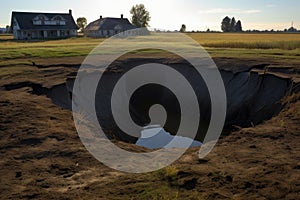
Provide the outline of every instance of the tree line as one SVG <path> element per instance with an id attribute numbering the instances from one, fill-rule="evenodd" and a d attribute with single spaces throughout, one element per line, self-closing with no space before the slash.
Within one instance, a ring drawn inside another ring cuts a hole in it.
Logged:
<path id="1" fill-rule="evenodd" d="M 222 20 L 221 25 L 221 30 L 224 32 L 238 32 L 257 33 L 295 33 L 300 32 L 300 30 L 298 30 L 292 25 L 290 28 L 282 30 L 273 30 L 275 29 L 267 30 L 255 30 L 257 29 L 249 30 L 243 30 L 241 20 L 235 21 L 237 20 L 233 17 L 234 18 L 230 18 L 227 16 Z M 191 31 L 192 33 L 197 32 L 197 33 L 204 32 L 218 33 L 221 31 L 217 31 L 211 30 L 209 28 L 205 31 Z M 186 25 L 184 24 L 183 23 L 180 29 L 180 32 L 186 32 Z"/>
<path id="2" fill-rule="evenodd" d="M 236 21 L 236 20 L 233 16 L 231 19 L 227 16 L 222 20 L 221 25 L 221 30 L 224 32 L 240 32 L 244 31 L 242 29 L 242 24 L 240 20 Z"/>

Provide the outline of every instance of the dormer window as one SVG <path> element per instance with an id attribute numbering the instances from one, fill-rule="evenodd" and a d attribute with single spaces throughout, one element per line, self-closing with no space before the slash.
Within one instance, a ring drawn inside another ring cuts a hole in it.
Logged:
<path id="1" fill-rule="evenodd" d="M 121 30 L 122 28 L 122 26 L 121 25 L 117 25 L 113 28 L 116 30 Z"/>
<path id="2" fill-rule="evenodd" d="M 41 15 L 38 15 L 35 19 L 43 21 L 49 20 L 45 15 L 39 14 Z"/>
<path id="3" fill-rule="evenodd" d="M 42 14 L 41 14 L 37 16 L 33 19 L 33 24 L 36 25 L 66 25 L 66 21 L 62 16 L 58 15 L 55 16 L 50 19 L 46 16 Z"/>
<path id="4" fill-rule="evenodd" d="M 45 15 L 41 14 L 37 16 L 33 19 L 33 24 L 36 25 L 44 25 L 45 21 L 49 20 Z"/>
<path id="5" fill-rule="evenodd" d="M 65 19 L 59 15 L 58 15 L 54 17 L 53 16 L 52 20 L 59 21 L 63 21 Z"/>
<path id="6" fill-rule="evenodd" d="M 54 17 L 50 20 L 55 21 L 56 25 L 65 25 L 65 20 L 62 16 L 58 15 Z"/>

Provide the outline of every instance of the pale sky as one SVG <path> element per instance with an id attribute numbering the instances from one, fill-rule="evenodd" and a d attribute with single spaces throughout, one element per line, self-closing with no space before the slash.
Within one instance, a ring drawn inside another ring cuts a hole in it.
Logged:
<path id="1" fill-rule="evenodd" d="M 251 29 L 257 29 L 261 30 L 268 29 L 280 29 L 289 28 L 293 20 L 295 28 L 300 29 L 300 1 L 298 0 L 216 0 L 125 0 L 53 0 L 49 1 L 35 0 L 0 0 L 0 28 L 10 24 L 11 12 L 16 11 L 45 12 L 61 12 L 66 13 L 69 9 L 73 9 L 73 16 L 75 20 L 79 17 L 86 17 L 89 22 L 96 20 L 101 15 L 104 17 L 120 17 L 121 14 L 130 19 L 131 16 L 129 12 L 133 5 L 143 3 L 151 15 L 150 27 L 167 30 L 179 30 L 182 24 L 186 24 L 188 31 L 197 30 L 205 31 L 208 27 L 212 30 L 220 30 L 220 23 L 225 16 L 234 17 L 241 20 L 244 30 Z"/>

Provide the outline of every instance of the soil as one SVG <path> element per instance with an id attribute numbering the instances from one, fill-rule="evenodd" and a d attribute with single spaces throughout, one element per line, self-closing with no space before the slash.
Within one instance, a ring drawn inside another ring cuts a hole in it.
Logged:
<path id="1" fill-rule="evenodd" d="M 177 161 L 170 167 L 155 172 L 144 174 L 127 174 L 110 169 L 95 159 L 83 146 L 77 134 L 73 121 L 71 111 L 63 109 L 56 105 L 45 95 L 34 92 L 32 84 L 50 89 L 54 86 L 65 83 L 67 75 L 76 71 L 83 58 L 36 60 L 33 66 L 19 66 L 28 69 L 27 73 L 19 73 L 0 75 L 0 191 L 2 199 L 300 199 L 300 93 L 292 93 L 282 100 L 283 110 L 276 116 L 253 127 L 247 128 L 238 127 L 227 136 L 223 136 L 209 155 L 203 159 L 198 158 L 198 148 L 191 148 Z M 221 67 L 234 71 L 250 65 L 262 66 L 263 61 L 235 60 L 235 65 L 230 67 L 229 59 L 219 59 L 215 62 Z M 281 67 L 271 71 L 279 76 L 289 76 L 295 83 L 299 83 L 299 66 L 287 66 L 283 72 Z M 122 148 L 137 152 L 144 152 L 148 149 L 115 140 Z M 16 66 L 6 66 L 0 68 L 11 68 Z M 17 84 L 22 84 L 12 88 L 8 87 Z M 265 71 L 257 67 L 256 70 Z"/>

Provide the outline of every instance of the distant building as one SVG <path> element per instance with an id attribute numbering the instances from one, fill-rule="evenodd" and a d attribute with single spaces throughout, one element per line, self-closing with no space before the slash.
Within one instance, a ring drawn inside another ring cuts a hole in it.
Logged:
<path id="1" fill-rule="evenodd" d="M 14 35 L 14 39 L 21 40 L 43 39 L 58 38 L 65 38 L 69 37 L 76 36 L 78 28 L 73 18 L 71 9 L 68 13 L 44 13 L 22 12 L 17 12 L 13 11 L 11 19 L 11 28 Z"/>
<path id="2" fill-rule="evenodd" d="M 297 29 L 292 26 L 292 28 L 291 26 L 288 30 L 287 28 L 287 32 L 297 32 Z"/>
<path id="3" fill-rule="evenodd" d="M 102 18 L 102 16 L 98 19 L 94 21 L 87 25 L 84 32 L 86 36 L 91 37 L 109 37 L 120 33 L 129 30 L 136 31 L 138 30 L 132 30 L 138 28 L 136 27 L 130 23 L 128 19 L 123 17 L 123 15 L 122 14 L 120 18 Z M 141 32 L 142 33 L 134 33 L 137 34 L 145 34 Z"/>
<path id="4" fill-rule="evenodd" d="M 1 33 L 6 33 L 6 28 L 0 28 L 0 33 L 3 34 Z"/>

